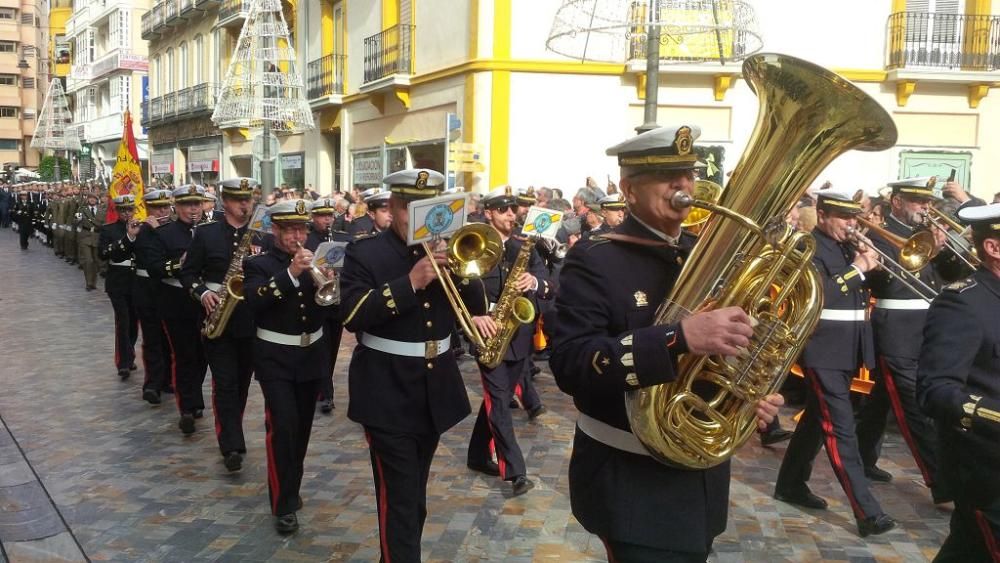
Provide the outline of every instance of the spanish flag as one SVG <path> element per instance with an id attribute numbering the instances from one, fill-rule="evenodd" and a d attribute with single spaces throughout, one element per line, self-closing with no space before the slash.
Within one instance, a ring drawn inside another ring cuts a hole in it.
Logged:
<path id="1" fill-rule="evenodd" d="M 113 223 L 119 219 L 112 200 L 120 195 L 131 194 L 135 196 L 135 219 L 140 221 L 146 219 L 146 212 L 143 198 L 144 190 L 141 167 L 138 156 L 136 142 L 133 131 L 133 123 L 130 112 L 126 110 L 124 117 L 123 135 L 118 149 L 116 161 L 112 174 L 112 180 L 108 190 L 108 209 L 106 217 L 106 223 Z"/>

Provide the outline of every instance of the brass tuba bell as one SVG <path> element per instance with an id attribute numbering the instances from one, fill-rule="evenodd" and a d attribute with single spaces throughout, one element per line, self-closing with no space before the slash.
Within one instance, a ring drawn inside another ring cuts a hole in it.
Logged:
<path id="1" fill-rule="evenodd" d="M 822 305 L 822 283 L 811 261 L 816 241 L 806 233 L 783 234 L 772 226 L 783 221 L 787 209 L 834 158 L 850 149 L 877 151 L 892 147 L 898 134 L 890 116 L 876 101 L 842 77 L 813 64 L 782 54 L 759 54 L 745 59 L 742 74 L 759 99 L 760 111 L 750 142 L 717 204 L 691 198 L 685 202 L 712 212 L 670 295 L 659 307 L 654 324 L 674 324 L 704 306 L 740 306 L 757 322 L 747 355 L 736 358 L 687 354 L 679 358 L 676 381 L 626 392 L 626 406 L 632 431 L 655 459 L 682 468 L 703 469 L 725 462 L 756 430 L 756 402 L 779 388 L 818 320 Z"/>

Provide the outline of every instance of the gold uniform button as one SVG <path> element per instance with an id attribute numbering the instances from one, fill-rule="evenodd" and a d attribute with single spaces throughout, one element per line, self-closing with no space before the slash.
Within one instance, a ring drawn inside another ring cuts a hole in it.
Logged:
<path id="1" fill-rule="evenodd" d="M 431 326 L 432 328 L 432 321 L 426 321 L 426 327 L 430 328 Z"/>
<path id="2" fill-rule="evenodd" d="M 429 361 L 426 365 L 427 369 L 433 369 L 433 364 L 430 362 Z"/>
<path id="3" fill-rule="evenodd" d="M 425 309 L 430 309 L 431 307 L 430 303 L 429 302 L 425 302 L 423 305 Z"/>
<path id="4" fill-rule="evenodd" d="M 300 304 L 300 308 L 303 309 L 305 309 L 305 305 L 304 304 Z"/>
<path id="5" fill-rule="evenodd" d="M 300 292 L 298 292 L 298 296 L 301 297 L 303 296 L 303 294 L 300 290 Z"/>
<path id="6" fill-rule="evenodd" d="M 306 321 L 307 319 L 304 315 L 302 318 L 302 321 Z"/>

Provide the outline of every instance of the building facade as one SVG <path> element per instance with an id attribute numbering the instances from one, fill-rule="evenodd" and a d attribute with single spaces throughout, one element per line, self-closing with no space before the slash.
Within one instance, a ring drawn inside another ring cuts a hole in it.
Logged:
<path id="1" fill-rule="evenodd" d="M 149 0 L 74 0 L 71 16 L 65 25 L 65 40 L 69 47 L 71 65 L 66 87 L 79 137 L 85 149 L 81 152 L 78 174 L 82 178 L 110 178 L 122 134 L 126 109 L 132 114 L 139 158 L 145 168 L 148 160 L 146 133 L 138 125 L 143 93 L 147 86 L 148 60 L 146 43 L 140 36 L 140 17 L 149 9 Z"/>
<path id="2" fill-rule="evenodd" d="M 635 42 L 621 62 L 581 62 L 547 51 L 546 42 L 561 0 L 322 0 L 301 5 L 297 19 L 304 34 L 298 47 L 318 128 L 305 134 L 304 179 L 320 191 L 377 185 L 382 175 L 410 164 L 448 170 L 454 182 L 481 191 L 504 184 L 560 187 L 571 194 L 589 177 L 618 179 L 615 161 L 604 156 L 604 148 L 628 137 L 643 120 L 645 71 L 644 44 Z M 873 96 L 892 114 L 900 133 L 896 147 L 880 153 L 852 152 L 836 160 L 817 180 L 842 185 L 875 186 L 900 177 L 957 171 L 957 178 L 976 193 L 991 198 L 1000 161 L 987 157 L 1000 151 L 1000 134 L 988 124 L 1000 122 L 1000 101 L 989 93 L 1000 81 L 1000 11 L 988 0 L 848 0 L 833 6 L 787 0 L 753 1 L 765 51 L 787 53 L 835 70 Z M 757 120 L 759 101 L 741 77 L 740 66 L 715 63 L 660 65 L 658 123 L 694 122 L 704 129 L 699 143 L 710 149 L 723 176 L 737 164 Z M 633 3 L 641 10 L 648 2 Z"/>
<path id="3" fill-rule="evenodd" d="M 47 5 L 41 0 L 0 0 L 0 166 L 33 168 L 38 166 L 41 156 L 40 152 L 30 147 L 31 138 L 34 132 L 37 116 L 43 104 L 49 69 L 46 47 L 47 34 L 44 25 L 47 14 Z"/>

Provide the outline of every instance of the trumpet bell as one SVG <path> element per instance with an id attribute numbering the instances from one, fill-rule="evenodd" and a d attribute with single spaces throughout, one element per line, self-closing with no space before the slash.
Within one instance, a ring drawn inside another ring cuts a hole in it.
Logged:
<path id="1" fill-rule="evenodd" d="M 492 226 L 482 223 L 473 223 L 464 226 L 454 233 L 449 240 L 447 248 L 448 268 L 457 276 L 468 279 L 478 279 L 490 271 L 498 264 L 502 257 L 503 242 L 499 233 Z"/>
<path id="2" fill-rule="evenodd" d="M 720 200 L 723 189 L 719 184 L 708 180 L 700 179 L 695 181 L 693 192 L 693 198 L 698 201 L 708 202 L 714 204 Z M 692 206 L 686 218 L 681 224 L 682 228 L 688 228 L 703 224 L 711 217 L 711 211 L 698 207 Z"/>

